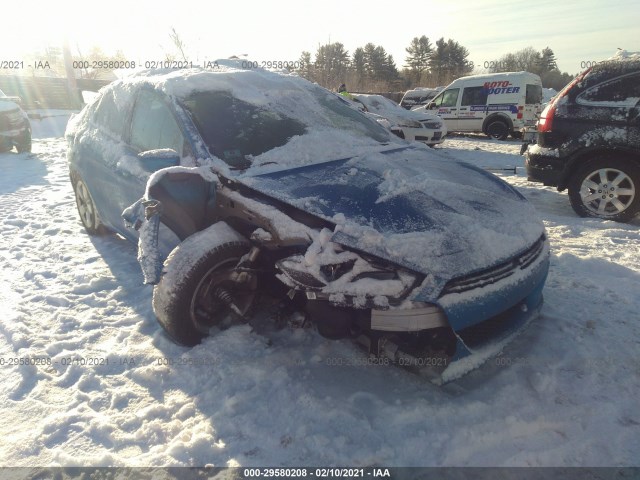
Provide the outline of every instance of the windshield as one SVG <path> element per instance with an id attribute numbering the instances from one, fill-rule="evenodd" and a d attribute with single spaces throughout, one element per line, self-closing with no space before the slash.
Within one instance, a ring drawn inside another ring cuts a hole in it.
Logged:
<path id="1" fill-rule="evenodd" d="M 235 169 L 245 169 L 251 167 L 259 156 L 275 150 L 288 144 L 293 138 L 302 139 L 309 138 L 308 146 L 319 133 L 335 132 L 332 136 L 334 150 L 341 144 L 342 150 L 357 153 L 356 143 L 380 144 L 390 141 L 390 133 L 376 122 L 368 118 L 351 106 L 346 100 L 316 85 L 308 85 L 303 89 L 274 90 L 260 93 L 268 94 L 269 102 L 249 102 L 240 99 L 253 97 L 232 91 L 224 90 L 191 92 L 181 103 L 191 114 L 193 120 L 210 152 Z M 307 163 L 313 163 L 324 159 L 315 157 L 312 147 L 304 153 L 298 147 L 295 154 L 304 154 Z M 286 163 L 286 158 L 268 158 L 271 163 Z"/>
<path id="2" fill-rule="evenodd" d="M 385 97 L 381 96 L 374 96 L 360 95 L 356 97 L 356 98 L 366 105 L 369 110 L 378 113 L 398 113 L 398 111 L 404 114 L 404 109 L 390 100 Z"/>
<path id="3" fill-rule="evenodd" d="M 252 157 L 286 144 L 291 137 L 305 134 L 306 128 L 301 123 L 272 111 L 257 107 L 234 97 L 228 92 L 198 92 L 183 102 L 186 107 L 192 114 L 193 119 L 210 152 L 233 167 L 242 169 L 250 166 Z"/>

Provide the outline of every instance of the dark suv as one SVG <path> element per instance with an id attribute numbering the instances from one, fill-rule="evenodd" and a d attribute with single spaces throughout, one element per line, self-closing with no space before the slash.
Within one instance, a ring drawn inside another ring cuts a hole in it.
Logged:
<path id="1" fill-rule="evenodd" d="M 538 123 L 537 144 L 529 147 L 526 154 L 526 164 L 529 180 L 543 183 L 548 186 L 556 186 L 560 192 L 567 188 L 572 207 L 579 216 L 590 216 L 624 222 L 632 219 L 640 210 L 640 60 L 623 59 L 603 62 L 581 74 L 559 93 L 543 111 Z"/>

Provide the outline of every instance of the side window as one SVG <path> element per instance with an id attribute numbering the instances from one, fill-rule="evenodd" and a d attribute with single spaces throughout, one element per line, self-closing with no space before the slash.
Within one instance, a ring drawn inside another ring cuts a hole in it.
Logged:
<path id="1" fill-rule="evenodd" d="M 459 89 L 455 89 L 445 90 L 434 102 L 437 107 L 455 107 L 456 105 L 459 92 Z"/>
<path id="2" fill-rule="evenodd" d="M 488 94 L 488 90 L 482 86 L 476 87 L 470 87 L 464 88 L 461 103 L 462 106 L 477 105 L 486 105 Z"/>
<path id="3" fill-rule="evenodd" d="M 640 99 L 640 73 L 635 73 L 625 75 L 592 87 L 581 94 L 577 98 L 577 102 L 581 104 L 592 104 L 602 106 L 634 106 Z"/>
<path id="4" fill-rule="evenodd" d="M 125 116 L 123 112 L 120 112 L 116 105 L 112 91 L 107 91 L 102 95 L 95 108 L 95 112 L 93 117 L 98 124 L 107 130 L 111 134 L 121 138 L 124 131 Z"/>
<path id="5" fill-rule="evenodd" d="M 525 102 L 527 105 L 538 104 L 542 103 L 543 96 L 542 93 L 542 88 L 540 85 L 528 84 L 526 86 L 526 93 Z"/>
<path id="6" fill-rule="evenodd" d="M 134 108 L 131 126 L 131 145 L 140 151 L 160 149 L 172 149 L 182 156 L 184 140 L 181 131 L 170 110 L 158 95 L 150 91 L 142 91 L 139 96 Z"/>

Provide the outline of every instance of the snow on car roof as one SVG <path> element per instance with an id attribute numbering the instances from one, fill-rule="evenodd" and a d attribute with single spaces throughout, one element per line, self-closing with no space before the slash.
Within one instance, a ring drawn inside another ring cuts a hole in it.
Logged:
<path id="1" fill-rule="evenodd" d="M 626 50 L 622 49 L 618 51 L 612 56 L 604 61 L 640 61 L 640 52 L 630 52 Z"/>

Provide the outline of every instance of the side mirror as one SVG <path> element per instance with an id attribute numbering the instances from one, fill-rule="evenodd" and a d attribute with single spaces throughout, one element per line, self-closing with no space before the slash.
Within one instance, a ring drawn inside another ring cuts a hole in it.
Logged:
<path id="1" fill-rule="evenodd" d="M 148 172 L 154 172 L 163 168 L 174 166 L 178 166 L 180 163 L 180 156 L 174 149 L 159 149 L 155 150 L 151 150 L 142 152 L 137 155 L 140 164 L 143 169 Z"/>
<path id="2" fill-rule="evenodd" d="M 436 106 L 434 102 L 431 102 L 427 104 L 426 109 L 432 110 L 436 108 Z"/>

